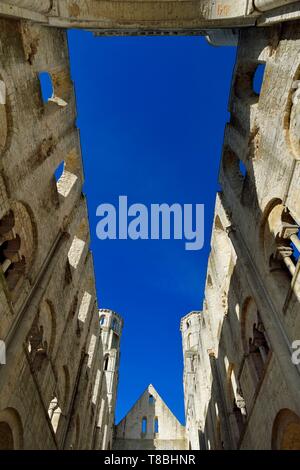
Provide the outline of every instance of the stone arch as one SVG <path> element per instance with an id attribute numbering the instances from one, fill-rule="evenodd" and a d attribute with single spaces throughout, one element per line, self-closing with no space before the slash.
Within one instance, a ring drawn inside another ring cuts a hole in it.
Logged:
<path id="1" fill-rule="evenodd" d="M 28 205 L 20 201 L 13 201 L 11 204 L 11 208 L 14 214 L 15 218 L 15 223 L 14 230 L 18 233 L 20 237 L 22 242 L 21 251 L 21 256 L 24 256 L 26 259 L 27 272 L 34 259 L 36 251 L 37 234 L 36 227 L 33 214 L 31 210 Z"/>
<path id="2" fill-rule="evenodd" d="M 297 255 L 300 246 L 299 231 L 299 224 L 294 218 L 287 207 L 283 205 L 279 198 L 275 198 L 269 202 L 265 210 L 261 224 L 260 235 L 260 239 L 265 262 L 266 270 L 271 276 L 270 278 L 273 284 L 273 293 L 279 306 L 283 307 L 286 296 L 290 289 L 291 285 L 291 281 L 296 271 Z"/>
<path id="3" fill-rule="evenodd" d="M 243 304 L 241 318 L 241 334 L 243 349 L 245 354 L 249 354 L 249 339 L 253 339 L 253 324 L 257 324 L 258 320 L 257 313 L 257 306 L 252 297 L 247 297 Z"/>
<path id="4" fill-rule="evenodd" d="M 10 210 L 7 211 L 0 220 L 0 265 L 8 288 L 11 292 L 15 291 L 16 287 L 21 285 L 22 281 L 29 272 L 36 252 L 36 232 L 32 214 L 29 208 L 19 201 L 12 201 Z M 13 296 L 13 301 L 16 299 Z"/>
<path id="5" fill-rule="evenodd" d="M 272 431 L 272 435 L 271 444 L 272 450 L 300 450 L 300 417 L 295 413 L 291 410 L 286 408 L 279 411 L 275 418 Z"/>
<path id="6" fill-rule="evenodd" d="M 53 351 L 55 346 L 56 334 L 56 316 L 53 304 L 49 299 L 42 301 L 39 310 L 39 315 L 40 321 L 43 325 L 44 329 L 44 336 L 47 343 L 48 351 L 50 355 Z"/>
<path id="7" fill-rule="evenodd" d="M 119 320 L 117 317 L 113 316 L 111 320 L 111 326 L 110 326 L 113 331 L 117 333 L 119 333 L 120 329 L 120 325 Z"/>
<path id="8" fill-rule="evenodd" d="M 104 371 L 108 371 L 109 369 L 110 355 L 108 354 L 106 354 L 103 359 L 103 369 Z"/>
<path id="9" fill-rule="evenodd" d="M 241 334 L 243 346 L 246 358 L 252 371 L 253 378 L 255 382 L 255 386 L 260 382 L 263 377 L 266 366 L 268 362 L 269 355 L 271 351 L 271 347 L 267 337 L 264 325 L 261 318 L 255 301 L 250 297 L 245 300 L 243 305 L 241 321 Z"/>
<path id="10" fill-rule="evenodd" d="M 27 345 L 27 350 L 31 361 L 36 370 L 40 370 L 45 359 L 51 355 L 54 349 L 56 334 L 56 322 L 54 309 L 52 303 L 48 300 L 43 300 L 40 305 L 38 312 L 33 322 L 26 339 Z"/>
<path id="11" fill-rule="evenodd" d="M 214 227 L 212 245 L 212 251 L 215 251 L 219 264 L 217 275 L 218 275 L 218 281 L 219 287 L 224 287 L 224 282 L 227 278 L 227 285 L 229 285 L 231 276 L 234 268 L 233 264 L 232 247 L 231 242 L 224 228 L 218 214 L 215 218 Z"/>
<path id="12" fill-rule="evenodd" d="M 21 419 L 17 411 L 13 408 L 6 408 L 0 412 L 0 450 L 19 450 L 23 448 L 23 428 Z"/>
<path id="13" fill-rule="evenodd" d="M 222 162 L 223 170 L 226 177 L 233 191 L 237 197 L 240 197 L 242 192 L 244 181 L 247 173 L 244 174 L 241 169 L 241 165 L 245 165 L 239 158 L 235 152 L 228 146 L 228 145 L 224 147 Z"/>
<path id="14" fill-rule="evenodd" d="M 247 101 L 251 104 L 255 104 L 258 100 L 260 94 L 255 91 L 254 83 L 257 71 L 265 62 L 250 61 L 240 62 L 236 70 L 234 85 L 233 87 L 235 95 L 239 98 Z"/>
<path id="15" fill-rule="evenodd" d="M 43 104 L 48 106 L 51 104 L 57 105 L 59 107 L 66 107 L 71 96 L 72 88 L 72 83 L 69 70 L 56 67 L 49 70 L 40 70 L 37 78 L 39 79 L 40 83 L 41 100 Z"/>
<path id="16" fill-rule="evenodd" d="M 225 355 L 224 361 L 226 370 L 226 378 L 228 407 L 230 415 L 229 419 L 231 423 L 232 427 L 233 433 L 235 437 L 236 444 L 238 444 L 245 425 L 246 415 L 247 415 L 245 402 L 241 394 L 240 386 L 236 377 L 235 368 L 234 364 L 229 362 Z"/>

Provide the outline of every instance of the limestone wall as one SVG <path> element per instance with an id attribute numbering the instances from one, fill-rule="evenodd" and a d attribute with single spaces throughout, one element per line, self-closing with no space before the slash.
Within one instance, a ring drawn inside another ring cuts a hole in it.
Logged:
<path id="1" fill-rule="evenodd" d="M 294 243 L 298 244 L 300 219 L 300 197 L 299 108 L 298 104 L 300 31 L 298 22 L 262 30 L 251 29 L 241 32 L 236 65 L 234 70 L 229 108 L 232 117 L 225 131 L 223 154 L 220 173 L 221 192 L 217 196 L 204 303 L 197 352 L 197 366 L 193 375 L 197 388 L 192 398 L 200 397 L 196 409 L 200 418 L 190 430 L 190 441 L 196 426 L 199 436 L 198 445 L 202 448 L 239 448 L 243 449 L 300 448 L 300 402 L 299 398 L 300 366 L 292 363 L 293 341 L 300 339 L 300 322 L 299 255 Z M 265 67 L 262 89 L 255 89 L 255 74 L 259 66 Z M 185 387 L 191 386 L 185 370 Z"/>
<path id="2" fill-rule="evenodd" d="M 85 198 L 81 191 L 83 181 L 79 137 L 75 124 L 76 108 L 73 88 L 70 76 L 66 35 L 64 31 L 13 20 L 0 19 L 0 77 L 1 83 L 0 124 L 0 313 L 0 338 L 5 341 L 7 349 L 7 364 L 0 366 L 0 436 L 12 436 L 7 440 L 0 438 L 4 446 L 29 449 L 74 448 L 93 448 L 96 429 L 104 424 L 99 421 L 101 399 L 107 400 L 107 392 L 103 374 L 103 351 L 95 289 L 93 263 L 89 248 L 89 230 Z M 53 84 L 53 96 L 43 100 L 39 76 L 40 72 L 48 72 Z M 63 163 L 60 174 L 55 178 L 55 171 Z M 114 415 L 114 400 L 110 411 Z"/>
<path id="3" fill-rule="evenodd" d="M 185 427 L 181 425 L 158 394 L 151 384 L 140 398 L 116 427 L 115 434 L 114 449 L 143 449 L 147 450 L 154 449 L 166 450 L 181 449 L 186 449 L 187 443 L 185 436 Z"/>

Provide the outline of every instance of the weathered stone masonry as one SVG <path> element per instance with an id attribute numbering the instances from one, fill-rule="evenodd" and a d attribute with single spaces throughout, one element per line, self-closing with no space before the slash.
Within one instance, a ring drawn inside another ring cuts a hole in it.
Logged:
<path id="1" fill-rule="evenodd" d="M 291 0 L 153 0 L 149 1 L 69 0 L 0 0 L 0 339 L 6 342 L 8 364 L 0 366 L 0 449 L 110 449 L 112 445 L 122 319 L 113 311 L 97 311 L 92 257 L 89 252 L 89 229 L 85 201 L 81 191 L 83 181 L 79 137 L 75 124 L 76 106 L 70 72 L 65 28 L 76 27 L 91 30 L 97 35 L 130 34 L 204 34 L 212 44 L 235 44 L 239 37 L 239 48 L 230 101 L 231 120 L 226 129 L 220 177 L 222 192 L 218 194 L 203 313 L 195 312 L 182 319 L 185 365 L 184 380 L 188 439 L 190 448 L 300 448 L 299 367 L 291 362 L 291 343 L 300 338 L 299 309 L 299 263 L 296 259 L 300 218 L 299 175 L 299 2 Z M 52 97 L 43 100 L 39 77 L 41 72 L 48 73 L 53 85 Z M 253 77 L 259 63 L 266 63 L 263 87 L 258 94 L 253 89 Z M 179 425 L 180 448 L 187 446 Z M 175 446 L 158 439 L 157 446 Z"/>
<path id="2" fill-rule="evenodd" d="M 115 396 L 108 407 L 109 390 L 105 380 L 103 346 L 108 355 L 110 346 L 102 341 L 95 290 L 93 264 L 89 248 L 89 231 L 85 199 L 81 192 L 82 182 L 81 158 L 78 131 L 75 126 L 76 109 L 73 88 L 70 77 L 66 33 L 62 30 L 52 29 L 34 24 L 1 18 L 0 23 L 0 65 L 1 94 L 0 115 L 1 122 L 0 147 L 1 151 L 0 166 L 0 305 L 1 313 L 0 336 L 6 343 L 8 363 L 0 368 L 0 448 L 52 449 L 59 448 L 106 448 L 111 441 Z M 48 71 L 52 79 L 54 95 L 48 102 L 43 102 L 38 73 Z M 60 178 L 56 181 L 54 172 L 63 161 L 64 165 Z M 120 332 L 122 322 L 119 318 Z"/>
<path id="3" fill-rule="evenodd" d="M 249 29 L 241 32 L 229 107 L 231 119 L 226 128 L 220 174 L 221 191 L 217 196 L 203 311 L 193 312 L 182 319 L 181 325 L 185 363 L 184 382 L 188 435 L 193 449 L 300 449 L 300 366 L 292 363 L 292 342 L 300 339 L 300 287 L 299 276 L 300 174 L 299 121 L 300 23 L 286 23 L 265 30 Z M 265 63 L 264 79 L 260 93 L 253 91 L 253 79 L 256 69 Z"/>

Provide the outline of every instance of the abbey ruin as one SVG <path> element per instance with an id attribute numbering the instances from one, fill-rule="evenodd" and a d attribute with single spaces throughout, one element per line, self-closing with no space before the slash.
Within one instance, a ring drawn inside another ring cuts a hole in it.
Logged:
<path id="1" fill-rule="evenodd" d="M 101 449 L 124 448 L 219 449 L 300 449 L 300 364 L 292 361 L 293 343 L 300 339 L 300 261 L 300 2 L 291 0 L 17 0 L 0 0 L 0 339 L 6 345 L 6 364 L 0 365 L 0 449 Z M 82 194 L 83 176 L 79 136 L 75 123 L 76 105 L 70 70 L 66 33 L 67 28 L 83 28 L 97 35 L 204 35 L 212 45 L 238 45 L 229 106 L 230 120 L 226 128 L 220 174 L 221 191 L 217 195 L 203 310 L 192 312 L 182 319 L 186 429 L 179 424 L 150 385 L 142 398 L 142 411 L 134 409 L 127 417 L 129 429 L 121 422 L 115 429 L 114 422 L 120 348 L 123 320 L 116 312 L 99 308 L 96 296 L 92 256 L 89 251 L 89 227 L 85 200 Z M 39 74 L 46 71 L 51 75 L 54 95 L 46 102 L 41 93 Z M 264 67 L 264 79 L 260 91 L 252 86 L 258 67 Z M 63 161 L 63 172 L 57 180 L 54 174 Z M 151 437 L 147 432 L 151 418 Z M 168 434 L 168 426 L 172 426 L 173 434 Z"/>

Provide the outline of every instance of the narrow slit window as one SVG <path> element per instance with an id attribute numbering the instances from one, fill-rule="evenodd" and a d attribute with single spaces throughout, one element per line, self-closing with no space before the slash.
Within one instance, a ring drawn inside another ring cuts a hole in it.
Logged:
<path id="1" fill-rule="evenodd" d="M 142 420 L 142 433 L 145 434 L 147 433 L 147 419 L 145 416 Z"/>
<path id="2" fill-rule="evenodd" d="M 53 85 L 51 75 L 47 72 L 40 72 L 39 74 L 39 78 L 43 102 L 46 103 L 48 102 L 50 98 L 52 98 L 54 93 L 53 89 Z"/>
<path id="3" fill-rule="evenodd" d="M 266 64 L 264 63 L 260 64 L 259 64 L 256 69 L 253 80 L 253 88 L 254 92 L 258 95 L 260 95 L 263 82 L 264 78 Z"/>
<path id="4" fill-rule="evenodd" d="M 64 171 L 64 162 L 61 162 L 57 168 L 56 169 L 54 173 L 55 178 L 56 182 L 58 182 L 62 175 Z"/>
<path id="5" fill-rule="evenodd" d="M 296 263 L 299 261 L 300 253 L 300 243 L 295 237 L 295 244 L 292 240 L 291 245 L 292 250 L 293 248 L 293 253 L 292 255 Z M 299 241 L 300 239 L 300 230 L 299 230 L 296 236 L 298 239 Z"/>
<path id="6" fill-rule="evenodd" d="M 244 163 L 240 160 L 239 163 L 239 168 L 241 175 L 245 178 L 247 175 L 247 169 Z"/>
<path id="7" fill-rule="evenodd" d="M 149 397 L 149 404 L 152 405 L 154 404 L 154 399 L 153 395 L 150 394 Z"/>
<path id="8" fill-rule="evenodd" d="M 154 425 L 154 432 L 156 435 L 159 431 L 159 423 L 158 418 L 155 418 Z"/>
<path id="9" fill-rule="evenodd" d="M 108 371 L 109 361 L 109 357 L 108 355 L 105 359 L 104 364 L 104 371 Z"/>

